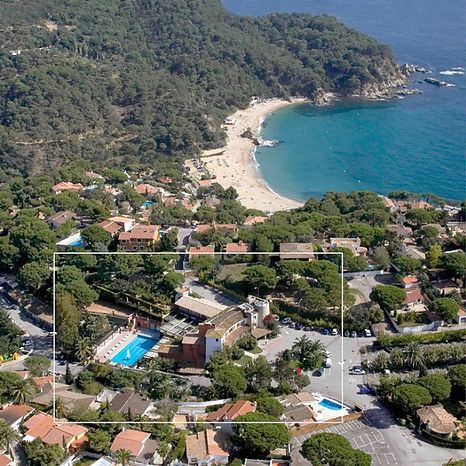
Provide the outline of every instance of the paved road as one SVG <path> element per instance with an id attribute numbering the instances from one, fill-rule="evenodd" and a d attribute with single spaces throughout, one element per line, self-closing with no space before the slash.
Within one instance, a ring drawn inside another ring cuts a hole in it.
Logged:
<path id="1" fill-rule="evenodd" d="M 44 336 L 48 334 L 48 332 L 35 324 L 29 316 L 19 306 L 9 303 L 7 299 L 2 295 L 0 295 L 0 307 L 5 308 L 9 314 L 12 320 L 25 331 L 28 335 L 33 336 Z"/>

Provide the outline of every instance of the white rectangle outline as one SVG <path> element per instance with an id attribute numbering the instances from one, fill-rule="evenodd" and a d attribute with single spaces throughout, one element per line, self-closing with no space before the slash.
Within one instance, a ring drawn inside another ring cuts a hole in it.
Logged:
<path id="1" fill-rule="evenodd" d="M 186 422 L 160 421 L 144 421 L 140 422 L 122 421 L 62 421 L 56 417 L 56 352 L 56 323 L 55 319 L 56 313 L 56 256 L 69 255 L 171 255 L 177 254 L 180 255 L 188 253 L 175 251 L 171 252 L 161 252 L 141 251 L 135 252 L 117 251 L 113 252 L 107 251 L 101 251 L 97 252 L 89 251 L 65 251 L 53 253 L 52 279 L 53 283 L 53 365 L 52 416 L 55 425 L 82 424 L 96 425 L 113 424 L 119 425 L 134 424 L 186 424 Z M 340 256 L 341 298 L 340 306 L 341 310 L 340 332 L 341 348 L 341 361 L 337 363 L 341 366 L 341 405 L 345 407 L 344 400 L 344 380 L 343 376 L 344 364 L 344 350 L 343 343 L 344 339 L 343 335 L 344 331 L 344 297 L 343 299 L 344 282 L 343 269 L 344 265 L 342 252 L 333 252 L 286 252 L 285 255 L 301 255 L 306 254 L 313 255 L 335 255 Z M 283 424 L 290 427 L 296 424 L 300 426 L 305 425 L 318 425 L 323 424 L 334 425 L 344 423 L 342 414 L 339 421 L 304 421 L 299 423 L 286 421 L 241 421 L 236 423 L 247 424 Z M 281 252 L 249 252 L 245 253 L 237 252 L 227 254 L 230 255 L 267 255 L 273 257 L 280 256 Z M 225 256 L 226 252 L 212 252 L 214 253 L 196 254 L 196 256 Z M 213 424 L 232 424 L 228 421 L 217 421 Z"/>

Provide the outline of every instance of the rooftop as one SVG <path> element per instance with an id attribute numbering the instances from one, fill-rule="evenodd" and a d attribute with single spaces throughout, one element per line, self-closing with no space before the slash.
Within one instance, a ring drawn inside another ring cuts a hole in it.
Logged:
<path id="1" fill-rule="evenodd" d="M 211 318 L 216 316 L 228 307 L 220 304 L 213 301 L 208 300 L 204 298 L 195 298 L 191 296 L 181 296 L 175 303 L 177 306 L 197 314 L 206 318 Z"/>
<path id="2" fill-rule="evenodd" d="M 425 406 L 417 410 L 417 414 L 422 422 L 428 424 L 430 429 L 435 432 L 441 434 L 448 434 L 456 430 L 457 425 L 459 424 L 459 420 L 445 410 L 441 404 L 431 406 Z"/>
<path id="3" fill-rule="evenodd" d="M 153 240 L 157 234 L 159 230 L 159 225 L 148 225 L 136 224 L 131 231 L 123 232 L 119 235 L 119 240 L 136 240 L 138 239 Z"/>
<path id="4" fill-rule="evenodd" d="M 216 411 L 209 413 L 206 418 L 206 422 L 213 422 L 226 421 L 233 420 L 240 416 L 247 414 L 251 412 L 255 412 L 256 408 L 256 404 L 250 401 L 246 400 L 237 400 L 234 404 L 228 403 L 224 405 Z"/>
<path id="5" fill-rule="evenodd" d="M 188 458 L 195 457 L 199 461 L 206 458 L 211 455 L 220 456 L 228 456 L 231 448 L 231 441 L 229 435 L 222 431 L 215 431 L 208 429 L 203 431 L 186 437 L 186 454 Z"/>
<path id="6" fill-rule="evenodd" d="M 10 426 L 28 415 L 35 409 L 27 405 L 21 404 L 17 405 L 11 404 L 0 409 L 0 419 L 2 419 L 10 425 Z"/>
<path id="7" fill-rule="evenodd" d="M 120 449 L 125 449 L 130 451 L 132 455 L 137 457 L 141 454 L 144 447 L 144 443 L 149 439 L 151 433 L 131 429 L 127 429 L 120 432 L 115 438 L 111 446 L 111 449 L 114 453 Z"/>

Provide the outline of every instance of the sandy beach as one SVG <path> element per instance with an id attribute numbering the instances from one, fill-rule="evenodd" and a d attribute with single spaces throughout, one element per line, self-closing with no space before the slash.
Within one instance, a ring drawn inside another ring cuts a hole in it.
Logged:
<path id="1" fill-rule="evenodd" d="M 210 174 L 216 176 L 216 181 L 225 188 L 232 186 L 236 189 L 239 195 L 239 200 L 245 207 L 258 209 L 267 212 L 271 212 L 300 207 L 302 203 L 279 195 L 273 192 L 261 177 L 254 163 L 252 153 L 255 147 L 250 139 L 242 138 L 241 134 L 249 127 L 256 131 L 268 115 L 279 108 L 290 105 L 288 101 L 277 99 L 272 99 L 263 102 L 257 103 L 244 110 L 239 110 L 229 117 L 235 123 L 227 126 L 227 144 L 224 152 L 220 155 L 201 157 Z M 292 103 L 304 102 L 304 99 L 296 99 Z"/>

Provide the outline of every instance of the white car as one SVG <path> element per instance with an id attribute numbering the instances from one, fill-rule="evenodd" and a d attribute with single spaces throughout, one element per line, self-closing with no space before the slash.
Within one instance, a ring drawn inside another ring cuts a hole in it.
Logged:
<path id="1" fill-rule="evenodd" d="M 362 368 L 358 367 L 354 367 L 348 372 L 352 375 L 364 375 L 366 372 Z"/>
<path id="2" fill-rule="evenodd" d="M 326 358 L 328 358 L 332 355 L 331 354 L 328 350 L 325 349 L 323 352 L 323 354 L 324 354 Z"/>
<path id="3" fill-rule="evenodd" d="M 333 328 L 331 332 L 332 337 L 333 336 L 337 336 L 338 334 L 338 330 L 335 328 Z"/>

